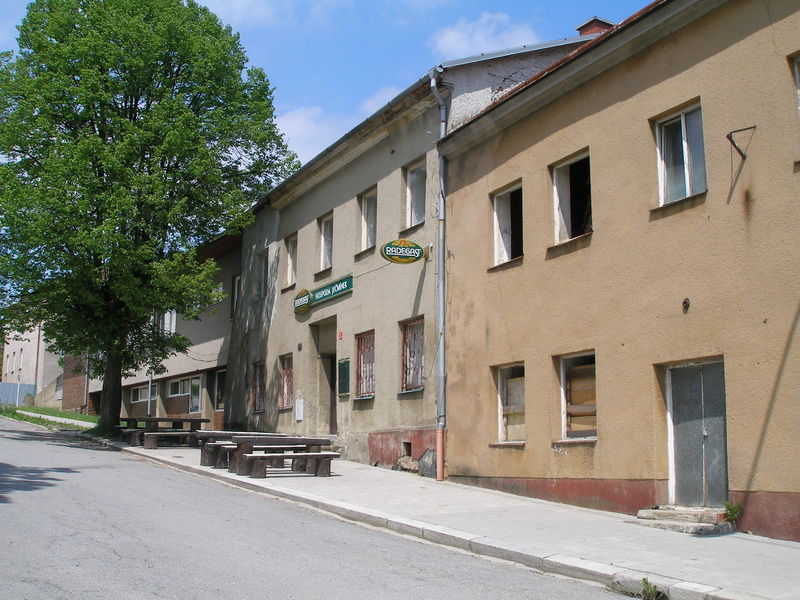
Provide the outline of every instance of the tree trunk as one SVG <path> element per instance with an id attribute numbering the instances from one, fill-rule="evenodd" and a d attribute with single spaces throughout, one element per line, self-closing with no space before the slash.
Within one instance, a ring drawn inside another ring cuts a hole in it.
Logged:
<path id="1" fill-rule="evenodd" d="M 116 349 L 111 349 L 105 353 L 105 365 L 103 383 L 101 395 L 100 426 L 107 428 L 111 428 L 119 424 L 120 412 L 122 401 L 122 359 L 121 352 Z"/>

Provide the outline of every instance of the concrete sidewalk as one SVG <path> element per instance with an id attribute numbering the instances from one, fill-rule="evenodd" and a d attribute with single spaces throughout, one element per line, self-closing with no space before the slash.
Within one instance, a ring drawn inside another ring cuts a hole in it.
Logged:
<path id="1" fill-rule="evenodd" d="M 643 526 L 634 517 L 560 504 L 431 479 L 342 460 L 333 461 L 333 476 L 326 478 L 287 473 L 256 480 L 200 465 L 199 449 L 172 446 L 151 450 L 114 443 L 121 450 L 177 468 L 263 493 L 298 501 L 343 517 L 480 554 L 511 560 L 543 571 L 594 581 L 616 590 L 640 595 L 643 576 L 669 594 L 670 600 L 739 600 L 800 598 L 800 544 L 739 533 L 700 537 Z"/>

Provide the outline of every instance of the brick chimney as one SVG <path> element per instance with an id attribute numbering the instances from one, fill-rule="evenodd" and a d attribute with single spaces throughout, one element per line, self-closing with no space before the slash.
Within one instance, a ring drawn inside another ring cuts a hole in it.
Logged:
<path id="1" fill-rule="evenodd" d="M 615 23 L 602 19 L 596 16 L 594 16 L 582 24 L 577 27 L 577 30 L 581 36 L 585 35 L 602 33 L 602 32 L 606 31 L 616 25 Z"/>

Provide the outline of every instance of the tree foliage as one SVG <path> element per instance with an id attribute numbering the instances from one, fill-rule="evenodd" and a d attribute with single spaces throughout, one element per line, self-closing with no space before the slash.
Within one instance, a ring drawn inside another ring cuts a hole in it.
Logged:
<path id="1" fill-rule="evenodd" d="M 106 426 L 118 421 L 122 374 L 146 365 L 157 369 L 166 356 L 185 349 L 189 340 L 158 329 L 154 316 L 174 309 L 190 318 L 214 300 L 214 261 L 199 258 L 197 248 L 220 234 L 241 228 L 247 221 L 252 202 L 299 166 L 276 127 L 270 85 L 262 69 L 250 68 L 238 37 L 209 11 L 192 0 L 34 0 L 19 28 L 19 53 L 3 55 L 0 67 L 0 329 L 22 331 L 40 322 L 54 350 L 97 357 L 94 365 L 104 370 L 103 419 Z"/>

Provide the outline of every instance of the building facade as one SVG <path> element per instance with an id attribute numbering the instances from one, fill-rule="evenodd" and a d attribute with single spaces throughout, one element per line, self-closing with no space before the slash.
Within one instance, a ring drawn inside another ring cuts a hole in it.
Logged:
<path id="1" fill-rule="evenodd" d="M 575 504 L 630 513 L 656 505 L 719 506 L 729 500 L 743 503 L 742 529 L 775 537 L 800 540 L 800 467 L 793 457 L 800 453 L 800 304 L 800 110 L 799 99 L 800 13 L 796 1 L 676 0 L 654 3 L 540 75 L 530 79 L 439 144 L 448 170 L 448 475 L 450 479 Z"/>

